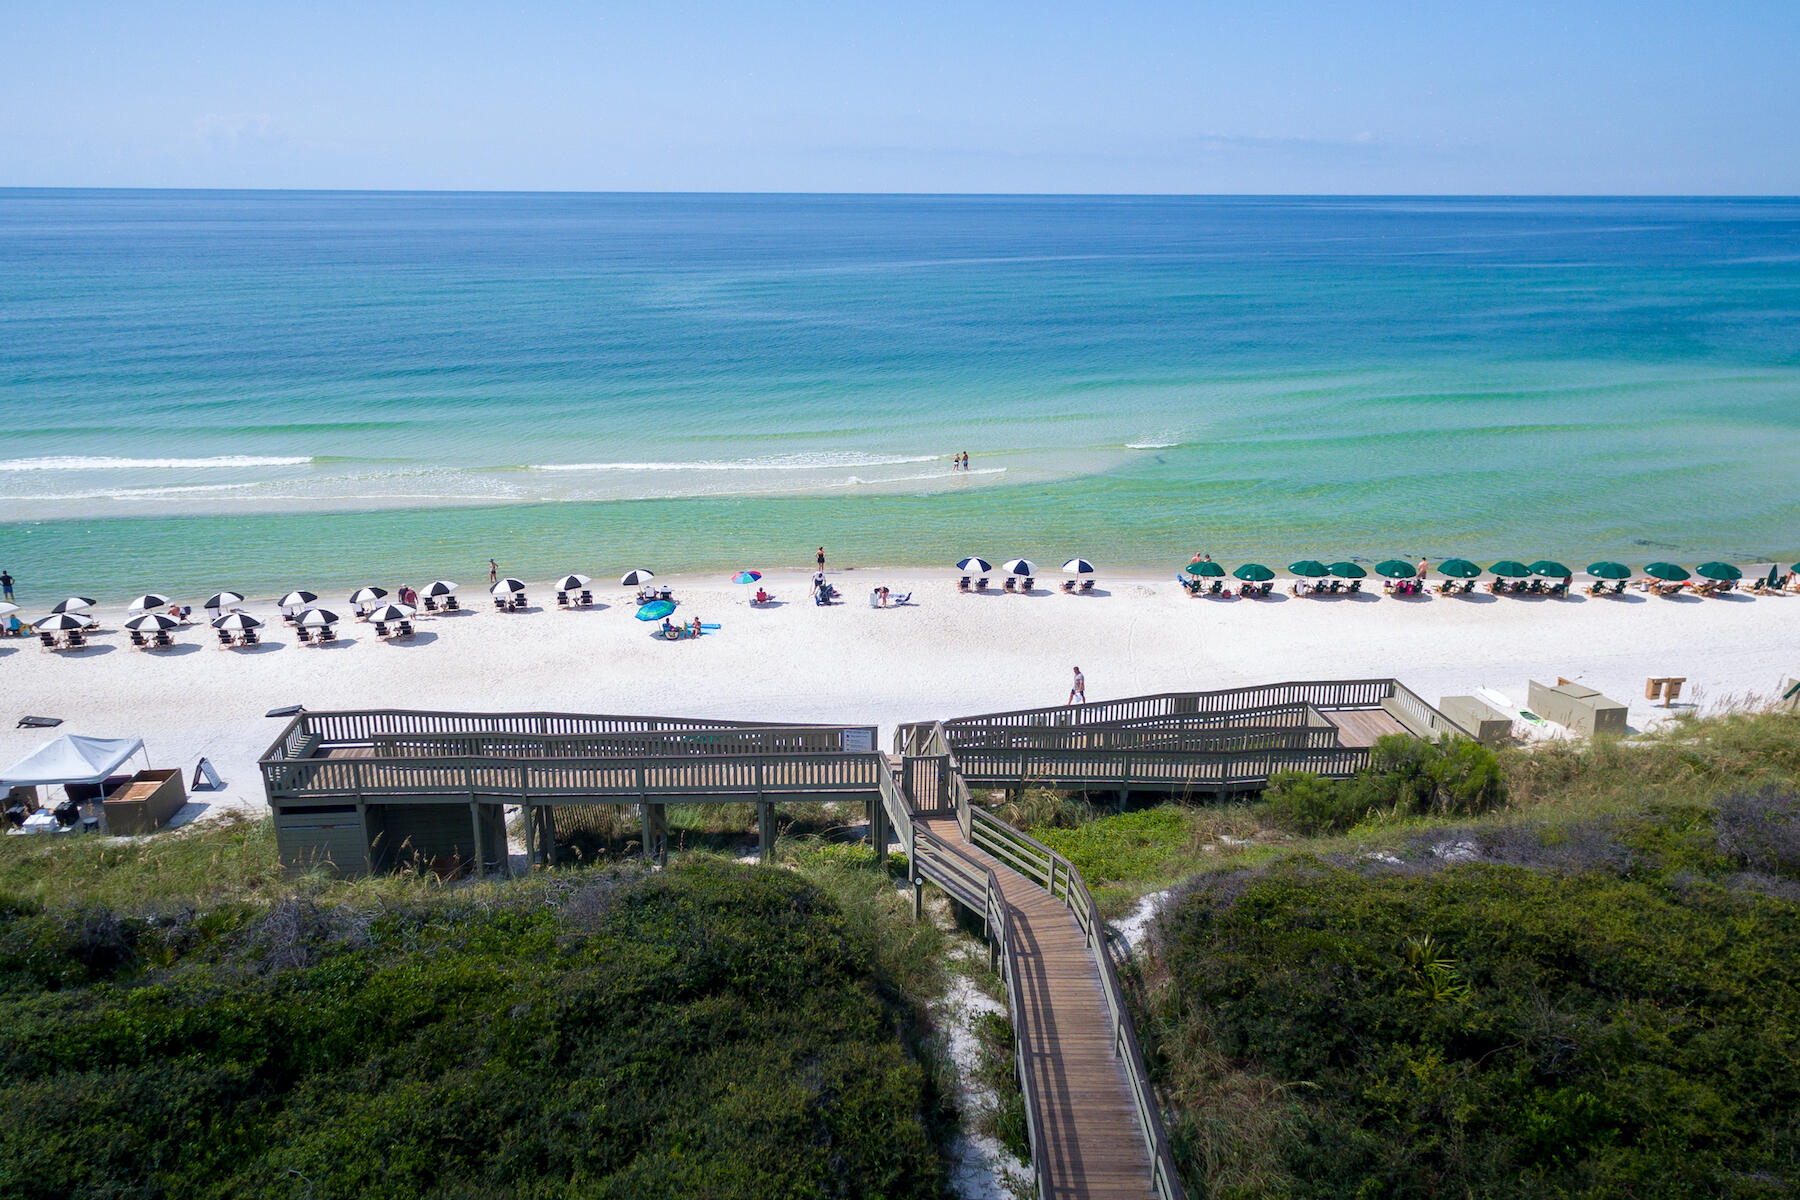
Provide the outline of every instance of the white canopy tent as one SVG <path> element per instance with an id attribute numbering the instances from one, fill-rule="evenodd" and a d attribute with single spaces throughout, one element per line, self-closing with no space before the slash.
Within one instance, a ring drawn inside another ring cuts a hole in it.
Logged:
<path id="1" fill-rule="evenodd" d="M 133 755 L 144 751 L 144 741 L 136 738 L 114 739 L 74 735 L 64 735 L 44 745 L 0 773 L 0 786 L 32 786 L 101 783 L 114 774 Z"/>

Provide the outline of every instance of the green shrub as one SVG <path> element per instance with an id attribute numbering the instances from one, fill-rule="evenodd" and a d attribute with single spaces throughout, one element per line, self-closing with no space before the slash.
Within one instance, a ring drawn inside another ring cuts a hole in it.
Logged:
<path id="1" fill-rule="evenodd" d="M 1399 734 L 1380 737 L 1371 748 L 1369 765 L 1347 780 L 1328 780 L 1308 772 L 1284 771 L 1272 775 L 1265 793 L 1268 819 L 1278 827 L 1293 833 L 1310 836 L 1342 832 L 1377 811 L 1401 815 L 1469 816 L 1502 806 L 1507 796 L 1506 778 L 1499 758 L 1492 749 L 1466 739 L 1442 739 L 1434 743 Z"/>
<path id="2" fill-rule="evenodd" d="M 1340 832 L 1355 824 L 1367 811 L 1367 804 L 1360 805 L 1362 790 L 1309 772 L 1289 770 L 1271 775 L 1265 794 L 1269 818 L 1277 827 L 1300 835 L 1311 836 Z"/>

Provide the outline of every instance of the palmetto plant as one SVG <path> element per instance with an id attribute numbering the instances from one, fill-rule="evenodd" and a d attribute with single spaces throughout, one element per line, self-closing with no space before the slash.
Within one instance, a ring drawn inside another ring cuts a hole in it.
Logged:
<path id="1" fill-rule="evenodd" d="M 1430 934 L 1419 937 L 1408 937 L 1403 956 L 1411 979 L 1404 991 L 1434 1002 L 1453 1002 L 1469 999 L 1471 987 L 1461 976 L 1456 960 Z"/>

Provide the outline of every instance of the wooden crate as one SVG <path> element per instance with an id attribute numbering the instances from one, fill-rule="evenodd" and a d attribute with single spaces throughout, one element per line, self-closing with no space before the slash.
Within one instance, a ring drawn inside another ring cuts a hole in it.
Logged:
<path id="1" fill-rule="evenodd" d="M 104 798 L 103 807 L 108 832 L 115 835 L 147 834 L 166 825 L 187 802 L 187 795 L 181 772 L 177 770 L 142 770 Z"/>

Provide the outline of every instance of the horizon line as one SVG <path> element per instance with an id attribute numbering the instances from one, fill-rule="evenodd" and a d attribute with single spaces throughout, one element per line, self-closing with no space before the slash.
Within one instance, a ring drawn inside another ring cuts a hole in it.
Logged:
<path id="1" fill-rule="evenodd" d="M 1800 200 L 1800 194 L 1747 192 L 1332 192 L 1026 191 L 895 191 L 742 189 L 738 190 L 648 189 L 325 187 L 250 187 L 91 185 L 0 185 L 0 195 L 19 193 L 95 192 L 100 193 L 207 193 L 232 194 L 517 196 L 623 196 L 820 198 L 827 197 L 908 198 L 1161 199 L 1524 200 Z"/>

